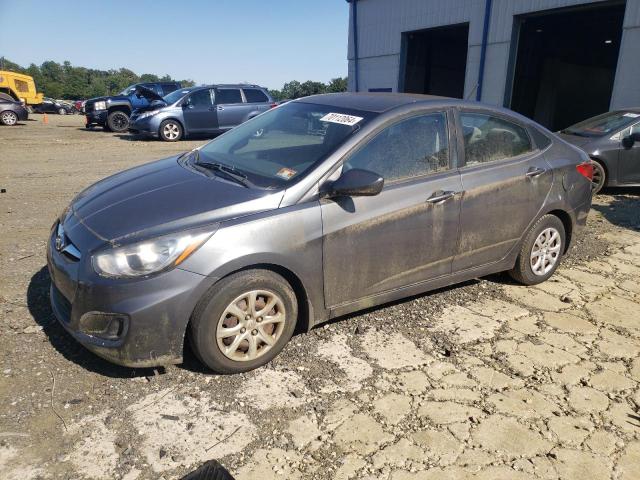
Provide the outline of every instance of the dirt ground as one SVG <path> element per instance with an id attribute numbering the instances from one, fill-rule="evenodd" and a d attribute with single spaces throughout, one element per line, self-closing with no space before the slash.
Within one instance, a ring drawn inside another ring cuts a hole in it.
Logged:
<path id="1" fill-rule="evenodd" d="M 210 458 L 219 459 L 239 480 L 296 479 L 575 479 L 640 479 L 640 189 L 610 191 L 595 200 L 586 231 L 552 280 L 533 289 L 515 285 L 504 275 L 492 276 L 344 318 L 296 337 L 270 365 L 242 376 L 209 375 L 188 352 L 185 364 L 167 369 L 139 370 L 116 367 L 90 354 L 72 340 L 54 320 L 48 301 L 49 278 L 45 266 L 45 244 L 52 222 L 79 190 L 113 172 L 192 148 L 204 140 L 170 144 L 154 141 L 135 141 L 127 135 L 84 130 L 82 116 L 50 116 L 46 126 L 39 115 L 14 128 L 0 128 L 0 189 L 0 273 L 0 476 L 5 479 L 177 479 Z"/>

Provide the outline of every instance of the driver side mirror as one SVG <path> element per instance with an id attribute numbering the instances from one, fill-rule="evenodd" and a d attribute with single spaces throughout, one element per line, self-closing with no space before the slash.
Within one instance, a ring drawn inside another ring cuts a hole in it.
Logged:
<path id="1" fill-rule="evenodd" d="M 184 101 L 186 102 L 182 103 L 182 108 L 185 109 L 191 109 L 193 108 L 193 104 L 192 104 L 188 101 Z"/>
<path id="2" fill-rule="evenodd" d="M 377 195 L 381 192 L 384 185 L 384 179 L 378 174 L 367 170 L 359 169 L 350 169 L 343 173 L 337 180 L 330 184 L 324 196 L 326 197 L 357 196 L 373 196 Z"/>
<path id="3" fill-rule="evenodd" d="M 625 149 L 629 149 L 633 147 L 636 142 L 640 142 L 640 132 L 636 132 L 622 139 L 622 144 Z"/>

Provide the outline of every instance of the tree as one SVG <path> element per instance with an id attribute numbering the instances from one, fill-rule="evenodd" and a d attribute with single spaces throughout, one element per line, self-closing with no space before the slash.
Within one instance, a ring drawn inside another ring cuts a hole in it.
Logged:
<path id="1" fill-rule="evenodd" d="M 38 92 L 43 92 L 45 96 L 56 98 L 71 99 L 82 99 L 108 95 L 117 93 L 132 84 L 140 82 L 174 81 L 169 75 L 159 76 L 155 74 L 146 73 L 140 76 L 128 69 L 124 68 L 106 71 L 73 66 L 68 60 L 60 64 L 53 61 L 45 61 L 39 66 L 32 64 L 26 69 L 6 59 L 2 58 L 0 66 L 6 70 L 33 76 Z M 186 87 L 195 85 L 192 80 L 182 80 L 181 84 Z"/>
<path id="2" fill-rule="evenodd" d="M 327 93 L 333 93 L 346 92 L 348 87 L 348 79 L 345 77 L 341 77 L 337 78 L 331 79 L 327 86 Z"/>

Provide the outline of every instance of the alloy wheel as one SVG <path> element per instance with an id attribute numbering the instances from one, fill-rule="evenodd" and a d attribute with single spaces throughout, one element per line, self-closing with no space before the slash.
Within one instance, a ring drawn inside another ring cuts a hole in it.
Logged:
<path id="1" fill-rule="evenodd" d="M 2 118 L 2 123 L 9 126 L 14 125 L 17 123 L 17 115 L 13 112 L 7 111 L 9 112 L 3 112 L 2 115 L 1 120 Z"/>
<path id="2" fill-rule="evenodd" d="M 530 256 L 530 261 L 531 269 L 535 275 L 544 276 L 554 268 L 561 254 L 562 240 L 559 232 L 555 228 L 549 227 L 542 231 L 535 240 Z"/>
<path id="3" fill-rule="evenodd" d="M 174 140 L 178 138 L 180 134 L 180 130 L 178 125 L 174 123 L 168 123 L 164 126 L 163 131 L 164 137 L 170 140 Z"/>
<path id="4" fill-rule="evenodd" d="M 274 292 L 265 290 L 252 290 L 239 296 L 228 305 L 219 319 L 216 331 L 217 344 L 221 352 L 228 358 L 234 361 L 252 361 L 264 355 L 276 344 L 284 330 L 286 319 L 286 313 L 283 300 Z"/>
<path id="5" fill-rule="evenodd" d="M 592 180 L 591 187 L 593 194 L 597 193 L 601 190 L 604 185 L 605 178 L 605 174 L 603 168 L 600 164 L 596 162 L 592 162 L 593 168 L 593 175 Z"/>

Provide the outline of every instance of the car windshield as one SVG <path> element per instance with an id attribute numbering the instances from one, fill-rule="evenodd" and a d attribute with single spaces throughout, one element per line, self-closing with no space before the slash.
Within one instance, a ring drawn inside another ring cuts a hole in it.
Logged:
<path id="1" fill-rule="evenodd" d="M 202 147 L 198 155 L 200 163 L 219 164 L 230 167 L 244 175 L 255 185 L 262 188 L 277 188 L 291 184 L 299 180 L 319 162 L 328 156 L 351 135 L 374 117 L 374 113 L 355 110 L 349 110 L 333 106 L 319 105 L 301 102 L 291 102 L 269 111 L 233 129 Z"/>
<path id="2" fill-rule="evenodd" d="M 163 101 L 168 105 L 170 105 L 176 102 L 186 95 L 186 94 L 190 92 L 190 89 L 180 89 L 172 92 L 168 94 L 163 97 Z"/>
<path id="3" fill-rule="evenodd" d="M 591 137 L 598 137 L 607 135 L 622 129 L 634 122 L 640 120 L 640 113 L 624 111 L 616 111 L 597 116 L 576 124 L 562 131 L 564 133 L 580 136 Z"/>
<path id="4" fill-rule="evenodd" d="M 136 84 L 135 84 L 127 87 L 118 94 L 120 95 L 127 96 L 131 94 L 135 91 L 136 87 Z"/>

